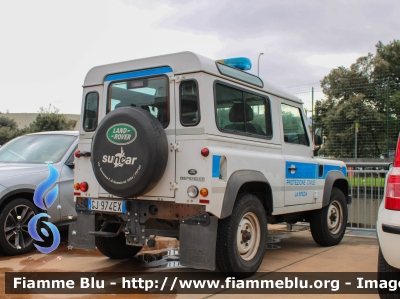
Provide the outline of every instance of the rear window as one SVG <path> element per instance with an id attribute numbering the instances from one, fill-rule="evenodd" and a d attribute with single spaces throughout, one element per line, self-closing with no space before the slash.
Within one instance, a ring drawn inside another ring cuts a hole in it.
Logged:
<path id="1" fill-rule="evenodd" d="M 164 77 L 158 77 L 135 79 L 112 83 L 109 88 L 109 102 L 108 111 L 112 111 L 121 107 L 129 106 L 141 108 L 150 113 L 158 119 L 165 129 L 169 123 L 169 103 L 167 78 L 163 76 Z"/>
<path id="2" fill-rule="evenodd" d="M 99 96 L 97 92 L 89 92 L 86 96 L 85 100 L 85 104 L 84 115 L 82 124 L 85 131 L 93 131 L 95 130 L 97 126 L 98 112 L 98 108 Z"/>
<path id="3" fill-rule="evenodd" d="M 199 102 L 198 93 L 198 86 L 196 80 L 189 80 L 181 83 L 180 88 L 180 118 L 182 126 L 194 126 L 198 124 L 200 120 Z"/>

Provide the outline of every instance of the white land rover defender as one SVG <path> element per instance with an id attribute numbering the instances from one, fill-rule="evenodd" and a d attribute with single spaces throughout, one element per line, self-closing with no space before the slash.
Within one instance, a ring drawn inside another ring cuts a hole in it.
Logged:
<path id="1" fill-rule="evenodd" d="M 301 101 L 296 97 L 244 71 L 251 67 L 251 62 L 245 58 L 214 61 L 190 52 L 184 52 L 94 67 L 86 76 L 83 88 L 82 124 L 76 158 L 74 194 L 78 216 L 76 222 L 70 226 L 69 242 L 74 248 L 92 250 L 97 246 L 98 250 L 108 257 L 116 259 L 133 257 L 144 245 L 155 246 L 155 235 L 179 238 L 181 264 L 189 267 L 212 270 L 216 267 L 222 272 L 246 278 L 258 270 L 264 256 L 267 239 L 267 223 L 310 221 L 313 239 L 322 246 L 336 245 L 341 241 L 345 232 L 347 219 L 347 204 L 351 204 L 346 177 L 346 168 L 343 162 L 313 158 L 314 146 L 306 125 Z"/>

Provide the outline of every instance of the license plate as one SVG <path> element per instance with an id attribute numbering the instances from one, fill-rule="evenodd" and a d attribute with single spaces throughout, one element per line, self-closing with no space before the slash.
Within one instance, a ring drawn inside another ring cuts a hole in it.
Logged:
<path id="1" fill-rule="evenodd" d="M 122 213 L 126 213 L 126 201 L 103 200 L 93 199 L 89 199 L 88 202 L 88 210 L 96 211 L 117 212 Z"/>

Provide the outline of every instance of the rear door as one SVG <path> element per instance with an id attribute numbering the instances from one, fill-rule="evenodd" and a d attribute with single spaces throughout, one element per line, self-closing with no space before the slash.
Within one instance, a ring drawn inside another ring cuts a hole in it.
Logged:
<path id="1" fill-rule="evenodd" d="M 172 84 L 170 84 L 170 78 L 173 77 L 171 68 L 166 67 L 155 68 L 111 75 L 105 77 L 104 93 L 108 98 L 104 100 L 107 102 L 106 109 L 107 112 L 111 111 L 120 107 L 131 106 L 144 109 L 157 118 L 164 128 L 168 142 L 168 147 L 172 148 L 175 143 L 176 130 L 175 123 L 175 92 Z M 151 199 L 158 198 L 175 198 L 174 184 L 175 180 L 175 151 L 171 150 L 168 153 L 168 162 L 164 174 L 161 179 L 154 188 L 143 196 Z M 109 194 L 100 186 L 100 195 L 105 195 Z"/>
<path id="2" fill-rule="evenodd" d="M 297 205 L 301 204 L 314 203 L 318 197 L 316 182 L 317 176 L 317 165 L 312 157 L 312 150 L 311 143 L 301 107 L 288 103 L 282 102 L 281 106 L 281 110 L 283 134 L 283 141 L 282 152 L 285 159 L 285 206 Z"/>

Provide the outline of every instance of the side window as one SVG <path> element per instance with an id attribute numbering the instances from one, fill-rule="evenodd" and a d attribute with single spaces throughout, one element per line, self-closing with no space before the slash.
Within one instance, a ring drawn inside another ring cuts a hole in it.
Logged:
<path id="1" fill-rule="evenodd" d="M 272 135 L 271 117 L 270 113 L 269 102 L 267 98 L 244 91 L 220 84 L 216 84 L 215 88 L 216 98 L 216 110 L 217 124 L 220 130 L 231 131 L 234 133 L 244 133 L 253 135 L 266 136 L 271 137 Z"/>
<path id="2" fill-rule="evenodd" d="M 84 113 L 84 115 L 82 124 L 85 131 L 93 131 L 97 128 L 98 108 L 99 97 L 97 92 L 91 92 L 86 95 Z"/>
<path id="3" fill-rule="evenodd" d="M 198 92 L 198 86 L 196 80 L 188 80 L 190 81 L 185 81 L 181 83 L 180 88 L 180 121 L 183 126 L 194 126 L 198 124 L 200 120 L 200 114 Z"/>
<path id="4" fill-rule="evenodd" d="M 306 132 L 305 125 L 300 109 L 295 107 L 284 104 L 281 104 L 281 109 L 282 113 L 284 136 L 284 141 L 288 143 L 307 145 L 309 145 L 309 141 Z"/>

